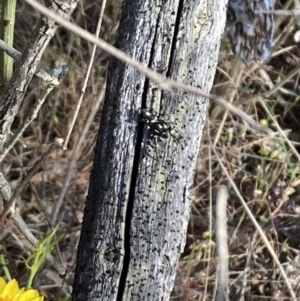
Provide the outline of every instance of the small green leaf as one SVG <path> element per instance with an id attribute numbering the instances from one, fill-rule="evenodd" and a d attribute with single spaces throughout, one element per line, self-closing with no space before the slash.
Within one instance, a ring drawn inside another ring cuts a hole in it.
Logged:
<path id="1" fill-rule="evenodd" d="M 32 286 L 33 280 L 35 276 L 41 265 L 45 262 L 46 258 L 53 248 L 63 236 L 55 237 L 56 231 L 59 229 L 56 227 L 47 235 L 42 239 L 34 246 L 34 250 L 32 254 L 29 256 L 25 262 L 26 266 L 29 270 L 30 272 L 29 277 L 27 283 L 27 289 L 30 289 Z"/>

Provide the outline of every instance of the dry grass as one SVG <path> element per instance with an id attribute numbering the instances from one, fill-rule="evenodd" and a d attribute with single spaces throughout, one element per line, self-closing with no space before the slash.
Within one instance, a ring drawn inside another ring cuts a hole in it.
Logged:
<path id="1" fill-rule="evenodd" d="M 229 284 L 230 300 L 289 300 L 287 290 L 276 265 L 254 227 L 230 182 L 235 183 L 254 216 L 268 237 L 291 282 L 296 295 L 300 299 L 299 277 L 300 223 L 300 202 L 299 195 L 300 173 L 298 159 L 281 135 L 271 139 L 252 130 L 240 119 L 232 116 L 219 107 L 211 105 L 198 161 L 193 193 L 194 199 L 185 252 L 180 262 L 173 296 L 173 300 L 213 300 L 216 291 L 217 251 L 214 234 L 216 189 L 222 183 L 229 184 L 230 190 L 227 210 L 229 243 Z M 82 146 L 77 154 L 77 160 L 70 183 L 65 188 L 65 177 L 74 148 L 80 137 L 103 80 L 108 59 L 107 55 L 98 51 L 95 66 L 85 94 L 84 105 L 81 110 L 67 151 L 55 149 L 23 190 L 18 201 L 24 218 L 31 230 L 39 238 L 49 231 L 53 215 L 53 205 L 61 194 L 62 189 L 66 188 L 62 207 L 55 218 L 60 220 L 60 233 L 67 233 L 56 250 L 57 257 L 73 271 L 76 247 L 79 237 L 83 208 L 88 186 L 95 138 L 101 114 L 101 108 L 90 128 Z M 232 54 L 227 39 L 222 42 L 220 59 L 213 92 L 223 96 L 258 121 L 264 123 L 277 132 L 273 118 L 277 121 L 282 130 L 290 130 L 288 137 L 298 151 L 300 143 L 300 124 L 298 71 L 300 52 L 294 39 L 296 18 L 288 16 L 276 16 L 275 51 L 270 61 L 265 64 L 246 67 Z M 52 41 L 43 58 L 42 66 L 49 69 L 62 62 L 69 63 L 70 71 L 58 88 L 52 92 L 37 118 L 25 132 L 21 140 L 25 148 L 19 143 L 8 155 L 3 167 L 13 188 L 17 187 L 42 155 L 50 146 L 56 138 L 66 136 L 79 97 L 91 51 L 91 45 L 61 29 Z M 29 255 L 30 246 L 12 223 L 7 222 L 5 230 L 6 235 L 2 240 L 2 250 L 6 252 L 13 275 L 21 281 L 25 281 L 25 267 L 20 257 Z M 38 17 L 31 9 L 19 3 L 15 43 L 15 48 L 21 50 Z M 94 33 L 100 7 L 97 1 L 81 0 L 73 18 L 77 24 Z M 56 298 L 67 290 L 67 286 L 50 269 L 45 268 L 36 281 L 39 287 Z M 112 42 L 120 10 L 120 2 L 111 0 L 107 4 L 101 35 L 106 41 Z M 44 85 L 35 78 L 30 88 L 15 123 L 16 128 L 24 119 L 30 106 L 42 92 Z M 276 5 L 277 9 L 292 9 L 292 3 L 277 0 Z M 230 176 L 230 180 L 221 168 L 220 159 Z M 275 86 L 273 95 L 265 94 Z M 268 112 L 261 103 L 261 99 L 266 104 Z M 294 77 L 287 78 L 294 71 Z"/>
<path id="2" fill-rule="evenodd" d="M 96 56 L 96 63 L 88 83 L 82 108 L 79 114 L 66 152 L 56 147 L 39 167 L 38 171 L 30 178 L 29 184 L 24 187 L 17 201 L 24 219 L 26 223 L 35 236 L 39 239 L 51 230 L 54 219 L 59 221 L 59 232 L 66 234 L 56 250 L 57 259 L 73 271 L 78 240 L 93 158 L 95 144 L 102 108 L 99 109 L 76 156 L 75 167 L 71 169 L 72 177 L 66 187 L 66 177 L 75 148 L 81 136 L 89 115 L 94 110 L 96 101 L 104 81 L 108 60 L 108 56 L 98 50 Z M 5 175 L 14 190 L 29 173 L 39 159 L 50 147 L 56 138 L 65 138 L 67 134 L 81 92 L 92 47 L 83 40 L 65 31 L 61 28 L 51 42 L 43 57 L 41 64 L 45 69 L 51 69 L 63 62 L 69 64 L 69 71 L 62 81 L 59 87 L 52 92 L 36 118 L 26 130 L 21 140 L 7 156 L 3 168 Z M 22 284 L 26 283 L 26 269 L 21 256 L 26 258 L 32 248 L 13 223 L 7 221 L 1 246 L 2 252 L 6 253 L 12 275 L 18 279 Z M 22 2 L 19 4 L 14 47 L 21 51 L 39 16 Z M 45 267 L 36 279 L 35 286 L 46 292 L 50 299 L 64 296 L 68 289 L 67 285 L 49 267 Z M 86 0 L 81 2 L 73 16 L 74 22 L 88 30 L 95 32 L 100 11 L 99 2 Z M 113 43 L 115 29 L 117 25 L 120 8 L 118 1 L 108 1 L 103 20 L 100 36 L 109 42 Z M 14 123 L 14 131 L 27 115 L 32 103 L 36 102 L 45 87 L 43 82 L 35 78 L 31 84 L 22 106 Z M 60 197 L 63 197 L 62 205 L 55 214 L 54 205 Z"/>
<path id="3" fill-rule="evenodd" d="M 282 130 L 286 131 L 289 141 L 280 135 L 272 139 L 250 130 L 243 121 L 226 113 L 219 107 L 211 107 L 206 131 L 202 142 L 195 179 L 194 200 L 188 235 L 188 243 L 180 265 L 174 296 L 174 300 L 214 300 L 216 292 L 218 258 L 213 225 L 215 225 L 215 191 L 221 183 L 226 183 L 231 187 L 227 210 L 229 245 L 229 300 L 291 300 L 278 268 L 246 212 L 238 196 L 232 187 L 231 181 L 236 184 L 243 198 L 268 238 L 291 284 L 297 298 L 300 298 L 300 279 L 299 262 L 300 238 L 298 234 L 300 229 L 299 167 L 298 154 L 293 153 L 288 145 L 290 141 L 299 152 L 299 91 L 298 76 L 300 52 L 297 43 L 293 39 L 296 31 L 294 27 L 296 19 L 286 16 L 276 16 L 275 51 L 270 61 L 262 65 L 254 64 L 246 68 L 240 61 L 231 55 L 224 39 L 213 92 L 226 97 L 258 121 L 278 132 L 274 122 L 274 117 Z M 278 0 L 275 8 L 292 9 L 292 3 L 286 3 L 284 8 Z M 221 167 L 221 161 L 229 174 L 230 180 Z M 278 84 L 272 95 L 268 95 L 268 91 Z M 295 73 L 293 77 L 289 77 L 290 73 Z"/>

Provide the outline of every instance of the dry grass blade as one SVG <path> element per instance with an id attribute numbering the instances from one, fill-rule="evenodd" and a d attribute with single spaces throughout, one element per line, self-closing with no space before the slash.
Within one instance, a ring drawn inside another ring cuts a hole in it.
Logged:
<path id="1" fill-rule="evenodd" d="M 270 254 L 272 257 L 280 272 L 282 277 L 284 280 L 292 300 L 297 301 L 296 296 L 289 279 L 286 274 L 273 248 L 265 234 L 260 226 L 256 220 L 253 214 L 244 199 L 240 193 L 238 188 L 230 176 L 222 161 L 213 145 L 212 141 L 210 141 L 211 146 L 214 153 L 217 158 L 222 169 L 225 174 L 230 182 L 231 185 L 237 195 L 255 228 L 258 232 Z"/>
<path id="2" fill-rule="evenodd" d="M 300 9 L 295 9 L 293 10 L 261 10 L 260 13 L 269 14 L 277 15 L 292 16 L 296 16 L 300 15 Z"/>
<path id="3" fill-rule="evenodd" d="M 37 24 L 37 26 L 30 37 L 23 53 L 17 64 L 17 71 L 11 79 L 4 92 L 0 105 L 1 122 L 0 133 L 1 133 L 0 150 L 2 151 L 4 144 L 6 141 L 12 124 L 25 95 L 30 82 L 35 73 L 45 50 L 58 27 L 58 24 L 54 21 L 50 19 L 42 19 L 42 21 Z M 58 13 L 64 18 L 68 19 L 76 6 L 76 1 L 67 1 L 63 7 L 57 8 L 55 2 L 52 3 L 52 9 Z"/>
<path id="4" fill-rule="evenodd" d="M 21 192 L 31 179 L 32 177 L 44 162 L 48 156 L 52 153 L 53 149 L 61 145 L 55 142 L 33 167 L 28 173 L 27 177 L 23 179 L 22 183 L 18 187 L 14 192 L 10 199 L 6 204 L 5 208 L 2 213 L 0 220 L 2 226 L 7 215 L 7 214 L 11 213 L 10 217 L 14 222 L 17 226 L 22 234 L 26 237 L 31 244 L 34 245 L 38 243 L 38 239 L 35 237 L 26 224 L 21 216 L 19 208 L 14 208 L 14 205 L 18 196 L 19 196 Z M 51 265 L 58 273 L 60 276 L 64 277 L 66 273 L 66 269 L 62 266 L 56 262 L 50 253 L 47 258 L 48 261 Z"/>
<path id="5" fill-rule="evenodd" d="M 62 206 L 63 200 L 69 186 L 69 184 L 73 175 L 74 169 L 78 155 L 78 153 L 86 136 L 92 122 L 93 121 L 96 114 L 100 105 L 104 98 L 106 86 L 106 84 L 105 83 L 100 92 L 96 102 L 91 111 L 87 120 L 84 128 L 80 136 L 80 138 L 75 147 L 68 167 L 67 172 L 63 186 L 61 190 L 57 201 L 53 207 L 51 223 L 53 227 L 60 218 L 59 215 Z"/>
<path id="6" fill-rule="evenodd" d="M 75 34 L 96 45 L 113 56 L 134 67 L 142 74 L 154 82 L 163 90 L 170 90 L 173 88 L 178 89 L 197 95 L 204 97 L 213 101 L 217 104 L 223 107 L 244 120 L 253 128 L 264 133 L 271 135 L 273 134 L 272 130 L 261 127 L 258 123 L 245 113 L 233 105 L 229 103 L 222 97 L 211 94 L 204 93 L 201 89 L 197 88 L 166 78 L 158 73 L 143 65 L 128 56 L 123 52 L 110 45 L 110 44 L 100 39 L 98 39 L 93 35 L 76 25 L 65 20 L 34 0 L 23 0 L 40 12 L 44 14 Z"/>
<path id="7" fill-rule="evenodd" d="M 256 62 L 249 66 L 243 66 L 233 54 L 226 33 L 222 39 L 218 64 L 212 94 L 204 94 L 201 90 L 172 81 L 140 65 L 112 47 L 121 9 L 121 0 L 107 1 L 101 29 L 101 40 L 96 37 L 103 3 L 91 0 L 81 0 L 78 8 L 72 16 L 72 24 L 56 16 L 57 22 L 70 29 L 60 28 L 56 33 L 42 58 L 40 65 L 52 68 L 68 60 L 70 69 L 57 88 L 52 91 L 37 116 L 22 134 L 23 145 L 17 142 L 2 161 L 3 169 L 0 175 L 1 192 L 7 204 L 11 198 L 11 190 L 16 193 L 25 181 L 37 159 L 45 154 L 55 137 L 67 137 L 64 142 L 68 149 L 57 148 L 40 167 L 18 197 L 19 206 L 15 216 L 18 228 L 10 218 L 5 221 L 4 234 L 13 235 L 5 242 L 8 256 L 13 253 L 9 250 L 20 251 L 25 259 L 32 248 L 24 235 L 33 243 L 59 223 L 60 231 L 67 234 L 53 254 L 69 271 L 73 269 L 92 162 L 94 145 L 102 112 L 101 105 L 92 124 L 93 107 L 98 97 L 98 86 L 104 82 L 109 54 L 116 54 L 118 58 L 136 67 L 153 81 L 158 83 L 155 88 L 169 89 L 173 95 L 180 89 L 211 99 L 207 120 L 211 137 L 204 131 L 192 190 L 193 196 L 192 213 L 187 236 L 187 244 L 178 267 L 176 283 L 173 294 L 174 301 L 215 301 L 220 277 L 218 266 L 217 218 L 216 190 L 222 183 L 234 182 L 248 207 L 244 206 L 237 193 L 228 185 L 230 194 L 226 207 L 227 221 L 222 228 L 228 231 L 229 265 L 227 293 L 229 300 L 250 301 L 271 300 L 291 300 L 290 295 L 300 298 L 299 271 L 300 245 L 299 233 L 300 225 L 300 169 L 299 165 L 300 139 L 300 77 L 299 73 L 300 51 L 297 38 L 299 20 L 289 15 L 297 11 L 298 0 L 275 0 L 274 9 L 286 12 L 275 16 L 273 54 L 267 62 Z M 47 83 L 58 84 L 58 80 L 45 69 L 39 67 L 34 75 L 12 127 L 12 132 L 16 133 L 42 94 Z M 23 49 L 32 28 L 41 15 L 21 0 L 17 5 L 16 36 L 14 48 Z M 66 290 L 56 272 L 46 266 L 43 272 L 52 273 L 51 279 L 46 274 L 41 289 L 48 294 L 57 285 L 52 297 L 57 300 L 56 292 Z M 20 59 L 21 53 L 0 41 L 0 47 L 16 61 Z M 269 240 L 269 247 L 261 238 L 251 219 L 251 213 Z M 93 65 L 91 56 L 97 46 L 105 51 L 96 51 L 96 58 Z M 75 110 L 80 114 L 73 120 L 74 128 L 68 132 Z M 19 261 L 13 258 L 11 263 L 20 272 Z M 30 230 L 23 235 L 19 230 L 24 228 L 24 221 Z M 78 101 L 86 105 L 76 108 Z M 260 127 L 258 123 L 264 124 L 267 129 Z M 94 71 L 88 75 L 91 65 Z M 12 246 L 18 239 L 18 246 Z"/>
<path id="8" fill-rule="evenodd" d="M 89 63 L 88 68 L 86 72 L 84 83 L 82 88 L 80 98 L 77 104 L 77 106 L 71 123 L 70 128 L 64 143 L 63 148 L 65 150 L 66 150 L 69 142 L 70 137 L 72 132 L 79 112 L 85 93 L 88 81 L 89 80 L 92 69 L 94 62 L 97 47 L 94 43 Z M 103 18 L 104 11 L 106 4 L 106 0 L 102 1 L 100 13 L 98 22 L 96 30 L 95 37 L 99 37 L 101 27 Z"/>
<path id="9" fill-rule="evenodd" d="M 227 290 L 228 284 L 228 267 L 229 255 L 228 244 L 227 221 L 227 212 L 226 214 L 227 206 L 227 200 L 229 195 L 228 191 L 228 187 L 225 185 L 219 185 L 218 190 L 216 201 L 216 237 L 218 252 L 218 285 L 216 301 L 224 301 L 228 299 L 228 294 Z"/>
<path id="10" fill-rule="evenodd" d="M 270 112 L 266 105 L 264 100 L 262 98 L 258 98 L 260 103 L 268 115 L 270 117 L 276 128 L 280 134 L 284 139 L 289 146 L 293 153 L 296 157 L 299 162 L 300 160 L 300 156 L 298 152 L 294 146 L 288 138 L 284 132 L 279 125 L 277 121 L 274 117 Z"/>
<path id="11" fill-rule="evenodd" d="M 231 88 L 227 87 L 222 95 L 228 95 L 229 93 L 229 103 L 232 103 L 237 93 L 237 88 L 239 85 L 243 72 L 243 68 L 241 60 L 236 56 L 233 67 L 232 72 L 233 70 L 233 74 L 232 83 L 234 83 L 235 87 L 230 89 Z M 216 146 L 218 142 L 226 120 L 228 116 L 228 110 L 225 110 L 222 120 L 215 138 L 214 141 L 214 146 Z"/>
<path id="12" fill-rule="evenodd" d="M 52 73 L 42 68 L 38 68 L 35 74 L 35 75 L 45 81 L 46 83 L 54 85 L 59 85 L 59 83 L 57 77 L 50 74 Z M 0 49 L 4 50 L 4 51 L 16 61 L 18 61 L 21 57 L 21 53 L 12 47 L 10 46 L 0 39 Z"/>
<path id="13" fill-rule="evenodd" d="M 42 94 L 41 96 L 32 107 L 29 114 L 24 121 L 24 122 L 19 128 L 13 138 L 6 143 L 3 150 L 0 155 L 0 162 L 2 162 L 6 155 L 17 142 L 19 140 L 26 129 L 37 116 L 39 111 L 41 108 L 50 92 L 54 89 L 55 86 L 49 83 L 45 90 Z M 68 68 L 66 64 L 62 64 L 57 68 L 53 69 L 52 71 L 55 75 L 57 82 L 60 77 L 61 77 L 67 72 Z"/>

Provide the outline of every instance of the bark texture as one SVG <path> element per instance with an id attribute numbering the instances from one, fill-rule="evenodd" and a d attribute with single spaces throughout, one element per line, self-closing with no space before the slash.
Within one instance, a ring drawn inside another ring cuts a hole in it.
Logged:
<path id="1" fill-rule="evenodd" d="M 265 60 L 269 58 L 272 52 L 273 34 L 274 19 L 272 14 L 261 13 L 258 11 L 272 11 L 274 8 L 274 0 L 229 0 L 228 5 L 227 24 L 227 28 L 232 45 L 233 51 L 238 54 L 245 64 L 249 64 L 254 60 Z"/>
<path id="2" fill-rule="evenodd" d="M 175 277 L 177 262 L 185 244 L 190 202 L 189 191 L 192 184 L 196 159 L 206 115 L 208 100 L 178 90 L 162 91 L 133 68 L 112 58 L 110 65 L 104 109 L 97 142 L 95 156 L 79 246 L 72 301 L 86 300 L 144 300 L 169 300 Z M 217 62 L 220 41 L 224 28 L 226 16 L 226 1 L 202 0 L 125 0 L 121 22 L 116 40 L 117 47 L 144 64 L 165 75 L 174 79 L 200 88 L 209 93 L 212 86 Z M 159 125 L 169 129 L 159 138 Z M 149 120 L 143 122 L 142 112 L 148 112 Z"/>

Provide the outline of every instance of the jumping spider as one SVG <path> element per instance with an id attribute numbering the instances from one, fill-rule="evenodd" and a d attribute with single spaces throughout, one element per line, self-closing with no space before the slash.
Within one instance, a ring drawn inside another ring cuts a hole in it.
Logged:
<path id="1" fill-rule="evenodd" d="M 142 115 L 142 121 L 145 125 L 148 133 L 149 140 L 153 141 L 156 137 L 157 138 L 161 140 L 166 139 L 171 136 L 172 137 L 178 140 L 180 138 L 176 136 L 178 135 L 174 135 L 174 131 L 176 131 L 176 129 L 174 125 L 170 121 L 166 121 L 160 117 L 162 116 L 158 114 L 152 109 L 142 109 L 141 113 Z"/>

